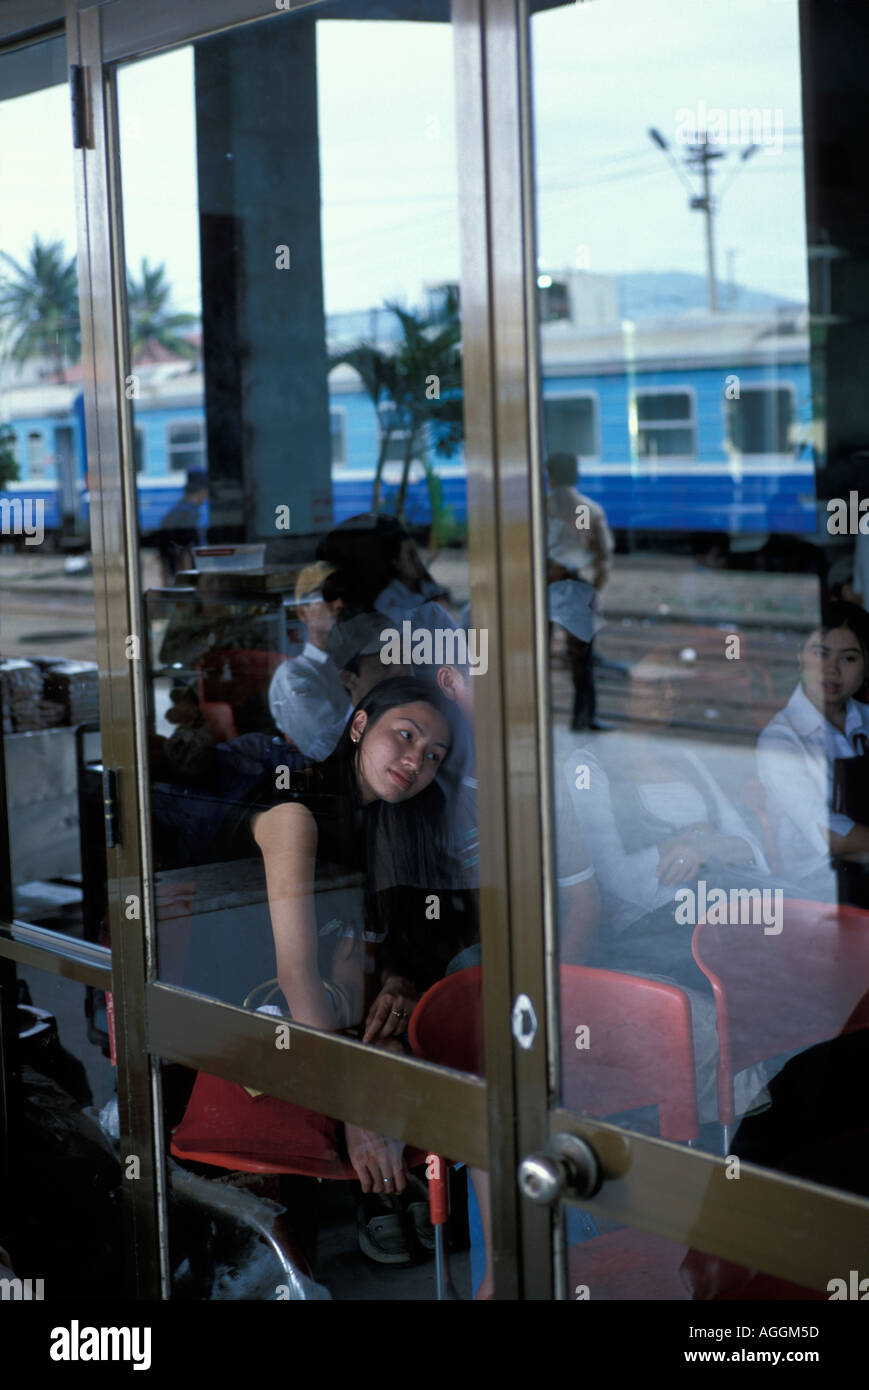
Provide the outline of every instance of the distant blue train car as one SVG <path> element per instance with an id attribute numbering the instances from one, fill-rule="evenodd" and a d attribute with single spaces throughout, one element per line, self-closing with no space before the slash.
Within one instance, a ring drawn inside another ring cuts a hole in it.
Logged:
<path id="1" fill-rule="evenodd" d="M 541 330 L 543 375 L 542 427 L 544 452 L 564 449 L 579 458 L 580 489 L 602 504 L 614 529 L 623 533 L 721 531 L 736 535 L 816 532 L 811 395 L 805 316 L 756 314 L 686 315 L 648 323 L 544 324 Z M 185 369 L 182 374 L 162 373 L 135 407 L 135 449 L 141 532 L 151 533 L 180 494 L 189 468 L 207 466 L 202 375 Z M 22 476 L 4 495 L 43 499 L 46 531 L 58 530 L 65 516 L 88 517 L 81 397 L 68 388 L 65 409 L 39 398 L 64 388 L 42 386 L 16 392 L 21 407 L 11 418 Z M 333 518 L 336 523 L 370 508 L 383 421 L 350 367 L 338 367 L 330 378 Z M 443 503 L 460 526 L 467 520 L 465 461 L 460 448 L 449 460 L 429 455 L 441 483 Z M 413 462 L 406 512 L 410 524 L 426 525 L 432 517 L 423 460 Z M 405 437 L 398 429 L 390 436 L 383 492 L 387 507 L 400 479 Z"/>

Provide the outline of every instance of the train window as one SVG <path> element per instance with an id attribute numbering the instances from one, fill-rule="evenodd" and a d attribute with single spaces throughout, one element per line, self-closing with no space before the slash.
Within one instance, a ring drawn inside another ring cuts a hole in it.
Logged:
<path id="1" fill-rule="evenodd" d="M 600 454 L 599 439 L 598 400 L 596 393 L 560 399 L 545 400 L 543 405 L 544 425 L 547 452 L 563 451 L 582 457 L 596 457 Z"/>
<path id="2" fill-rule="evenodd" d="M 145 430 L 141 427 L 135 427 L 134 432 L 134 446 L 135 472 L 138 474 L 145 472 Z"/>
<path id="3" fill-rule="evenodd" d="M 38 430 L 30 430 L 26 438 L 26 462 L 27 476 L 31 479 L 44 476 L 46 471 L 45 440 L 43 432 Z"/>
<path id="4" fill-rule="evenodd" d="M 686 391 L 648 391 L 636 391 L 636 426 L 637 452 L 640 457 L 679 456 L 693 456 L 696 452 L 696 441 L 692 395 Z"/>
<path id="5" fill-rule="evenodd" d="M 333 467 L 345 466 L 347 462 L 347 420 L 346 411 L 342 409 L 330 409 L 331 460 Z"/>
<path id="6" fill-rule="evenodd" d="M 726 438 L 730 447 L 739 454 L 752 454 L 787 453 L 793 449 L 792 435 L 794 420 L 794 394 L 792 386 L 746 386 L 742 383 L 739 398 L 725 399 Z"/>
<path id="7" fill-rule="evenodd" d="M 169 469 L 173 471 L 185 471 L 195 468 L 204 468 L 206 463 L 204 444 L 204 427 L 201 421 L 189 420 L 181 422 L 170 423 L 167 427 L 167 449 Z"/>
<path id="8" fill-rule="evenodd" d="M 538 298 L 539 316 L 541 322 L 551 322 L 570 319 L 570 297 L 567 283 L 563 281 L 553 281 L 549 275 L 538 275 Z"/>

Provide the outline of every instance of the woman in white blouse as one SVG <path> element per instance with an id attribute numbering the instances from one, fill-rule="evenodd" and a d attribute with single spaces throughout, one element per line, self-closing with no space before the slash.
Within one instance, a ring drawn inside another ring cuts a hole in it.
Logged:
<path id="1" fill-rule="evenodd" d="M 699 876 L 716 886 L 752 886 L 769 881 L 769 868 L 758 840 L 700 760 L 684 744 L 658 734 L 595 745 L 595 752 L 579 745 L 564 764 L 563 773 L 577 823 L 592 862 L 600 898 L 600 939 L 594 962 L 628 970 L 654 970 L 667 977 L 696 983 L 699 976 L 690 953 L 690 931 L 674 922 L 676 890 L 695 886 Z M 630 714 L 639 723 L 669 723 L 674 715 L 679 681 L 689 674 L 694 654 L 660 649 L 637 663 L 632 676 Z"/>
<path id="2" fill-rule="evenodd" d="M 850 797 L 837 796 L 834 787 L 837 761 L 863 757 L 869 749 L 869 706 L 855 698 L 865 690 L 869 671 L 869 618 L 864 610 L 847 602 L 825 605 L 820 624 L 799 648 L 800 681 L 787 704 L 761 732 L 757 753 L 759 775 L 764 785 L 783 873 L 803 884 L 806 897 L 831 897 L 835 889 L 830 863 L 831 855 L 840 865 L 839 885 L 848 900 L 854 900 L 844 881 L 850 879 L 863 906 L 860 879 L 866 884 L 869 849 L 869 818 L 860 808 L 859 784 L 866 762 L 856 767 Z"/>

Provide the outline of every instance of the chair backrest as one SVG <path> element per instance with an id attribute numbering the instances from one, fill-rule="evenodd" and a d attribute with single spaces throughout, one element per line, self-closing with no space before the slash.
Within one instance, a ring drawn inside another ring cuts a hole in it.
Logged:
<path id="1" fill-rule="evenodd" d="M 693 958 L 709 980 L 715 996 L 719 1046 L 719 1106 L 722 1123 L 733 1122 L 733 1076 L 751 1064 L 857 1029 L 866 1013 L 857 1009 L 869 985 L 869 911 L 798 899 L 781 900 L 781 932 L 766 934 L 763 925 L 716 925 L 700 922 L 692 937 Z"/>
<path id="2" fill-rule="evenodd" d="M 409 1028 L 409 1039 L 414 1054 L 438 1064 L 479 1075 L 484 1074 L 484 1056 L 482 1022 L 482 973 L 479 965 L 459 971 L 436 982 L 423 996 L 412 1013 Z"/>
<path id="3" fill-rule="evenodd" d="M 691 1012 L 688 996 L 677 986 L 596 967 L 562 965 L 560 970 L 562 1070 L 562 1103 L 570 1108 L 602 1117 L 655 1104 L 659 1107 L 661 1137 L 678 1141 L 697 1138 L 698 1120 Z"/>
<path id="4" fill-rule="evenodd" d="M 661 1136 L 675 1140 L 695 1139 L 698 1125 L 690 1002 L 684 992 L 675 986 L 593 967 L 563 965 L 560 970 L 563 1091 L 562 1102 L 575 1110 L 601 1117 L 654 1104 L 659 1106 Z M 476 967 L 439 980 L 423 997 L 412 1014 L 409 1032 L 413 1051 L 436 1063 L 483 1074 L 481 970 Z"/>

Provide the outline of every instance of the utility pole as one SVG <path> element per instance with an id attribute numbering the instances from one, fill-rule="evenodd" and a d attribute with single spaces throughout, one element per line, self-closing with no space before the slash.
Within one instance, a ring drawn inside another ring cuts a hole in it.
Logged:
<path id="1" fill-rule="evenodd" d="M 715 210 L 711 193 L 710 166 L 712 160 L 724 158 L 723 151 L 710 149 L 704 133 L 704 139 L 690 146 L 686 159 L 689 169 L 700 170 L 702 181 L 703 192 L 701 196 L 692 196 L 690 205 L 693 210 L 699 210 L 704 213 L 707 268 L 708 296 L 708 306 L 711 313 L 717 313 L 719 308 L 718 300 L 715 259 L 713 218 Z"/>
<path id="2" fill-rule="evenodd" d="M 689 192 L 689 208 L 704 212 L 707 273 L 708 305 L 710 313 L 719 313 L 718 294 L 715 263 L 714 226 L 713 221 L 717 205 L 712 195 L 711 170 L 712 161 L 726 157 L 723 151 L 709 147 L 706 130 L 699 131 L 700 138 L 688 147 L 685 162 L 692 173 L 699 172 L 702 183 L 702 193 L 698 195 L 678 162 L 674 157 L 668 143 L 658 130 L 650 128 L 648 133 L 653 142 L 661 149 L 683 186 Z M 752 143 L 742 149 L 735 174 L 742 163 L 755 153 L 758 146 Z M 724 185 L 729 187 L 734 175 Z"/>

